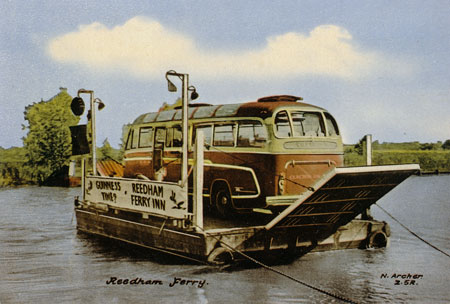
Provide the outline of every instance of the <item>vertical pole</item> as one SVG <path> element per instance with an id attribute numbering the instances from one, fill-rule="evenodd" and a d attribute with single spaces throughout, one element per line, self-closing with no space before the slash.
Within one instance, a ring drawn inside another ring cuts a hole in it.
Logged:
<path id="1" fill-rule="evenodd" d="M 76 162 L 75 160 L 71 160 L 69 166 L 69 171 L 68 173 L 69 177 L 74 177 L 75 175 L 76 166 Z"/>
<path id="2" fill-rule="evenodd" d="M 81 182 L 82 196 L 82 200 L 85 201 L 85 158 L 83 157 L 81 161 Z"/>
<path id="3" fill-rule="evenodd" d="M 372 136 L 371 134 L 367 134 L 365 137 L 366 145 L 366 162 L 367 166 L 371 166 L 372 164 Z M 371 215 L 371 210 L 370 206 L 362 212 L 361 217 L 362 220 L 371 220 L 373 219 Z"/>
<path id="4" fill-rule="evenodd" d="M 195 154 L 194 181 L 193 204 L 193 209 L 194 215 L 193 220 L 196 230 L 200 232 L 203 228 L 203 176 L 204 168 L 203 170 L 204 155 L 203 151 L 204 147 L 204 135 L 202 131 L 200 131 L 196 135 L 195 150 Z"/>
<path id="5" fill-rule="evenodd" d="M 188 95 L 188 75 L 183 73 L 182 98 L 182 132 L 183 137 L 182 156 L 182 175 L 181 173 L 182 186 L 185 187 L 186 193 L 186 199 L 187 197 L 187 192 L 188 184 L 187 180 L 188 176 L 187 171 L 188 173 Z"/>
<path id="6" fill-rule="evenodd" d="M 366 162 L 367 166 L 371 166 L 372 164 L 372 136 L 371 134 L 367 134 L 366 137 Z"/>
<path id="7" fill-rule="evenodd" d="M 96 160 L 96 127 L 95 110 L 94 95 L 92 91 L 90 94 L 90 101 L 91 115 L 91 119 L 92 147 L 92 155 L 93 175 L 97 175 Z"/>

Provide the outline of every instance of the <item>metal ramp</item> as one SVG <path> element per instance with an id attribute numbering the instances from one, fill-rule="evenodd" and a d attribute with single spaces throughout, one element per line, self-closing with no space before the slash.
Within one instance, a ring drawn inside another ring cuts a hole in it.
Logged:
<path id="1" fill-rule="evenodd" d="M 316 242 L 324 239 L 332 234 L 341 226 L 345 225 L 411 175 L 419 172 L 420 168 L 416 163 L 409 165 L 370 166 L 362 167 L 333 168 L 320 179 L 313 187 L 316 191 L 308 191 L 302 194 L 297 201 L 288 207 L 265 226 L 266 230 L 285 229 L 294 229 L 300 233 L 299 237 L 303 240 Z"/>

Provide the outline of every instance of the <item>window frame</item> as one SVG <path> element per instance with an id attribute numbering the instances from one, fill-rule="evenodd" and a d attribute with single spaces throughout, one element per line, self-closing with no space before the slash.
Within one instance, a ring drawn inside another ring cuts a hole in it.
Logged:
<path id="1" fill-rule="evenodd" d="M 340 132 L 339 128 L 335 119 L 330 113 L 326 112 L 323 112 L 324 116 L 326 128 L 326 136 L 331 137 L 336 137 L 340 136 Z M 335 130 L 335 134 L 331 135 L 330 133 L 329 135 L 328 121 L 330 121 L 333 126 L 334 130 Z"/>
<path id="2" fill-rule="evenodd" d="M 278 138 L 282 139 L 283 138 L 292 138 L 292 134 L 293 128 L 292 122 L 289 111 L 287 109 L 283 109 L 278 111 L 274 114 L 273 123 L 273 129 L 275 137 Z M 289 129 L 290 127 L 290 132 L 288 132 L 289 136 L 281 136 L 277 133 L 279 133 L 276 129 L 276 119 L 278 115 L 279 114 L 283 112 L 286 112 L 288 121 Z"/>
<path id="3" fill-rule="evenodd" d="M 213 123 L 212 142 L 212 146 L 217 147 L 225 147 L 229 148 L 232 147 L 236 147 L 236 139 L 237 125 L 236 121 L 232 121 L 234 122 L 227 122 Z M 233 137 L 232 144 L 233 145 L 219 145 L 215 144 L 216 140 L 216 128 L 218 127 L 222 127 L 224 126 L 231 126 L 232 128 L 232 132 L 228 132 L 226 133 L 231 133 Z"/>
<path id="4" fill-rule="evenodd" d="M 134 129 L 132 128 L 130 128 L 128 132 L 127 139 L 125 145 L 125 150 L 127 151 L 132 149 L 132 141 Z"/>
<path id="5" fill-rule="evenodd" d="M 330 137 L 327 132 L 327 128 L 325 118 L 323 114 L 325 112 L 317 111 L 305 110 L 293 108 L 294 109 L 281 109 L 274 113 L 273 118 L 272 128 L 275 138 L 280 139 L 289 139 L 310 138 L 315 138 Z M 300 112 L 304 114 L 312 114 L 316 115 L 319 119 L 319 124 L 322 131 L 323 135 L 308 135 L 294 136 L 294 123 L 291 112 Z M 290 130 L 289 136 L 280 136 L 276 128 L 277 128 L 276 119 L 278 115 L 283 112 L 286 112 L 288 117 Z"/>
<path id="6" fill-rule="evenodd" d="M 125 150 L 131 150 L 136 149 L 138 148 L 139 136 L 139 132 L 137 131 L 139 127 L 131 127 L 127 137 L 126 145 L 125 146 Z"/>
<path id="7" fill-rule="evenodd" d="M 204 123 L 194 124 L 193 127 L 192 135 L 191 146 L 194 145 L 197 133 L 197 130 L 200 126 L 200 128 L 204 128 L 209 127 L 210 129 L 210 142 L 208 143 L 206 142 L 206 138 L 207 138 L 205 134 L 205 143 L 204 141 L 205 146 L 213 146 L 213 139 L 214 123 L 212 122 L 208 122 Z"/>
<path id="8" fill-rule="evenodd" d="M 178 149 L 182 147 L 182 126 L 179 124 L 176 124 L 166 127 L 165 138 L 165 142 L 164 144 L 166 148 L 171 149 L 171 148 Z M 179 130 L 181 134 L 181 139 L 179 145 L 174 145 L 175 139 L 175 134 L 176 130 Z"/>
<path id="9" fill-rule="evenodd" d="M 138 146 L 140 148 L 151 148 L 153 147 L 154 135 L 154 128 L 151 126 L 143 126 L 139 128 Z M 143 129 L 150 130 L 151 134 L 150 135 L 150 144 L 148 145 L 144 145 L 141 143 L 142 135 L 143 134 L 142 130 L 145 130 Z"/>
<path id="10" fill-rule="evenodd" d="M 235 142 L 235 146 L 238 148 L 262 148 L 262 149 L 266 147 L 268 140 L 268 134 L 266 125 L 262 122 L 258 120 L 252 120 L 249 119 L 245 120 L 238 120 L 237 123 L 236 137 Z M 243 125 L 252 126 L 252 133 L 253 131 L 252 138 L 248 138 L 246 138 L 250 141 L 248 145 L 239 145 L 239 137 L 241 133 L 241 128 Z M 257 143 L 255 135 L 255 127 L 262 128 L 263 130 L 264 141 L 259 142 L 262 144 L 258 145 Z M 253 137 L 253 145 L 251 139 L 252 139 Z"/>

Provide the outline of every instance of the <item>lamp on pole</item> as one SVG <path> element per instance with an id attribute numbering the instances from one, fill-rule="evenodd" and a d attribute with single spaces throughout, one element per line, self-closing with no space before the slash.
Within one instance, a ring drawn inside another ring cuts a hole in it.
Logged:
<path id="1" fill-rule="evenodd" d="M 188 101 L 188 91 L 192 91 L 191 100 L 198 98 L 198 94 L 194 86 L 189 86 L 189 75 L 184 73 L 178 73 L 173 70 L 169 70 L 171 71 L 166 72 L 166 78 L 168 82 L 168 90 L 171 92 L 177 92 L 177 87 L 170 81 L 169 76 L 175 76 L 179 78 L 182 82 L 182 133 L 183 139 L 182 152 L 181 185 L 187 189 L 188 169 Z"/>
<path id="2" fill-rule="evenodd" d="M 102 110 L 106 105 L 98 98 L 94 98 L 94 91 L 90 90 L 80 89 L 77 94 L 72 103 L 73 104 L 77 104 L 81 105 L 84 111 L 84 103 L 79 94 L 90 94 L 90 109 L 88 113 L 88 118 L 91 122 L 91 128 L 92 150 L 92 158 L 93 174 L 95 175 L 97 174 L 96 161 L 96 131 L 95 108 L 95 103 L 98 103 L 98 111 Z M 82 114 L 83 110 L 79 110 L 78 113 Z"/>

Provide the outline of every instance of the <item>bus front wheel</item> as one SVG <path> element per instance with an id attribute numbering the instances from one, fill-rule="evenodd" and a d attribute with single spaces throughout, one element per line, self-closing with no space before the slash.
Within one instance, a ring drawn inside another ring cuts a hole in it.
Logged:
<path id="1" fill-rule="evenodd" d="M 230 215 L 232 211 L 232 200 L 230 192 L 227 187 L 221 185 L 219 186 L 214 188 L 213 195 L 213 203 L 215 208 L 218 215 L 222 217 L 226 217 Z"/>

